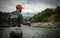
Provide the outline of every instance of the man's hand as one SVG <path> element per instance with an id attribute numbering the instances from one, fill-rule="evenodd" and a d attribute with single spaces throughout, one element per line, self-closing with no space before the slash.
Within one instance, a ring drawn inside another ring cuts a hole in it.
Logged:
<path id="1" fill-rule="evenodd" d="M 31 23 L 29 22 L 25 22 L 24 25 L 32 26 L 31 25 Z"/>
<path id="2" fill-rule="evenodd" d="M 29 26 L 31 26 L 29 22 L 26 24 Z"/>

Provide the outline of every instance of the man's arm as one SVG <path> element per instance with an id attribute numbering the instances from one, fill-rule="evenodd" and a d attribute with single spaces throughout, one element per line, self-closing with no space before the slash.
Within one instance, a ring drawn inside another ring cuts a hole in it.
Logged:
<path id="1" fill-rule="evenodd" d="M 26 25 L 30 25 L 30 23 L 29 22 L 25 22 L 23 18 L 22 14 L 20 14 L 20 20 L 21 24 Z"/>
<path id="2" fill-rule="evenodd" d="M 20 23 L 23 24 L 24 22 L 22 14 L 20 14 Z"/>

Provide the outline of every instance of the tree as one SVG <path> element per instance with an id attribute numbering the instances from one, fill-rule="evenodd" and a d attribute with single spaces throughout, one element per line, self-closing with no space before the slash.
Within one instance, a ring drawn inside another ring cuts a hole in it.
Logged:
<path id="1" fill-rule="evenodd" d="M 43 12 L 38 12 L 37 14 L 27 20 L 34 23 L 35 22 L 48 22 L 49 17 L 56 15 L 54 19 L 56 19 L 53 21 L 57 21 L 58 20 L 59 22 L 60 16 L 60 7 L 58 5 L 57 8 L 51 9 L 52 8 L 48 8 L 42 11 Z M 54 9 L 55 9 L 55 10 L 54 11 Z"/>

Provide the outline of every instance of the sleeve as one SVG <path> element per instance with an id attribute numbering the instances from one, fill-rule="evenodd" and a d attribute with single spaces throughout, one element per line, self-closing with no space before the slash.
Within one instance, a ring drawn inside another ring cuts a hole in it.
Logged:
<path id="1" fill-rule="evenodd" d="M 24 20 L 22 14 L 20 14 L 20 23 L 23 24 L 24 24 Z"/>
<path id="2" fill-rule="evenodd" d="M 20 23 L 24 25 L 30 25 L 30 23 L 24 21 L 23 17 L 24 16 L 20 15 Z"/>

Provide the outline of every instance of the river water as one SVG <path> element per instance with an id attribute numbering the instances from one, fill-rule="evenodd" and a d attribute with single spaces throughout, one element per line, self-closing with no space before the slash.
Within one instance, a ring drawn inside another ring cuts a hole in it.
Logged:
<path id="1" fill-rule="evenodd" d="M 23 34 L 23 38 L 60 38 L 60 29 L 58 28 L 37 28 L 25 26 L 21 26 L 21 27 Z M 8 36 L 6 38 L 9 37 L 9 28 L 5 28 L 5 29 L 2 36 L 5 36 L 2 38 L 5 38 L 6 35 Z"/>

